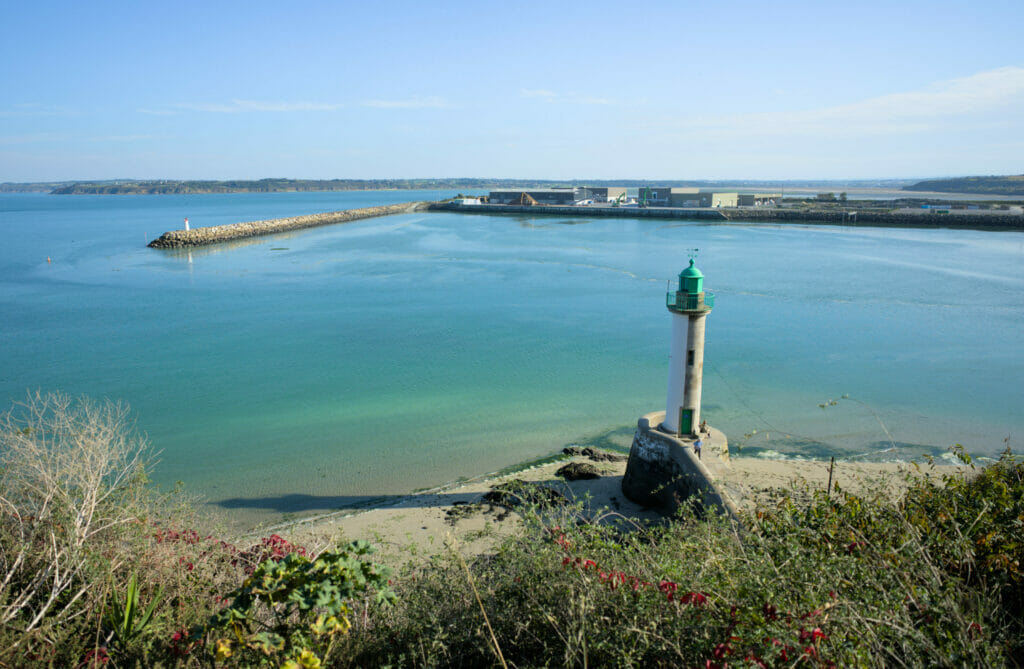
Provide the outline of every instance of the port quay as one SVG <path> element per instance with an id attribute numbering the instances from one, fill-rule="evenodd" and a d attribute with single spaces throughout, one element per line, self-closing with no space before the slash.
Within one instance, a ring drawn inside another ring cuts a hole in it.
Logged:
<path id="1" fill-rule="evenodd" d="M 897 206 L 891 202 L 858 200 L 822 202 L 801 200 L 783 202 L 782 193 L 711 192 L 692 188 L 640 188 L 636 198 L 627 198 L 625 187 L 577 187 L 503 191 L 492 191 L 488 196 L 458 197 L 438 202 L 413 202 L 297 217 L 238 223 L 213 227 L 171 230 L 149 243 L 152 248 L 181 248 L 203 246 L 242 238 L 263 236 L 302 228 L 351 222 L 380 216 L 425 211 L 439 211 L 474 214 L 495 214 L 541 216 L 648 218 L 694 220 L 701 222 L 740 223 L 853 225 L 882 227 L 955 228 L 986 230 L 1024 230 L 1024 213 L 1019 205 L 983 209 L 978 206 L 952 203 L 939 205 Z"/>

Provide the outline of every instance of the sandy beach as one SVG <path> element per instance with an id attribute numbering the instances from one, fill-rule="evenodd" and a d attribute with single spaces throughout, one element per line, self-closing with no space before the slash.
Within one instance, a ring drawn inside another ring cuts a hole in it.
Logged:
<path id="1" fill-rule="evenodd" d="M 456 547 L 466 556 L 486 552 L 503 536 L 517 528 L 521 522 L 519 516 L 505 506 L 487 501 L 487 493 L 514 480 L 546 486 L 558 492 L 571 501 L 581 501 L 585 513 L 622 521 L 649 522 L 663 518 L 658 510 L 639 506 L 625 498 L 621 490 L 621 481 L 626 468 L 625 460 L 596 462 L 584 455 L 575 455 L 507 474 L 456 484 L 432 491 L 410 495 L 392 504 L 353 512 L 340 512 L 270 529 L 293 541 L 314 548 L 334 542 L 361 539 L 370 540 L 378 549 L 377 559 L 393 565 L 428 558 Z M 829 461 L 734 458 L 715 469 L 721 483 L 741 508 L 750 509 L 773 488 L 792 487 L 798 490 L 825 489 L 829 476 Z M 859 492 L 880 486 L 895 495 L 902 489 L 903 473 L 914 466 L 902 463 L 862 463 L 836 462 L 833 472 L 833 483 L 844 490 Z M 595 479 L 568 481 L 556 474 L 559 469 L 573 462 L 593 464 L 601 476 Z M 935 467 L 936 474 L 955 469 L 951 467 Z"/>

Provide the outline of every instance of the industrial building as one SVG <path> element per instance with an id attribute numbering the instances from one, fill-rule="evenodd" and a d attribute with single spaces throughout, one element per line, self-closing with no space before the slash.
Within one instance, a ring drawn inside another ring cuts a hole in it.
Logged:
<path id="1" fill-rule="evenodd" d="M 493 204 L 538 205 L 566 205 L 581 204 L 604 205 L 608 204 L 650 207 L 699 208 L 713 207 L 718 208 L 729 208 L 755 206 L 774 206 L 783 196 L 779 193 L 761 193 L 719 192 L 692 187 L 639 187 L 635 199 L 627 199 L 627 187 L 600 187 L 580 186 L 574 187 L 539 188 L 524 190 L 499 190 L 490 192 L 489 202 Z"/>
<path id="2" fill-rule="evenodd" d="M 676 207 L 692 208 L 703 207 L 710 207 L 713 194 L 695 187 L 677 187 L 670 190 L 670 202 L 669 206 Z"/>
<path id="3" fill-rule="evenodd" d="M 540 188 L 524 190 L 508 190 L 490 191 L 489 202 L 493 204 L 532 204 L 555 205 L 571 205 L 576 202 L 575 189 L 568 186 L 568 188 Z"/>
<path id="4" fill-rule="evenodd" d="M 781 198 L 781 194 L 777 193 L 757 193 L 717 192 L 711 194 L 711 207 L 718 207 L 762 206 L 772 206 Z"/>
<path id="5" fill-rule="evenodd" d="M 577 202 L 588 200 L 592 200 L 595 204 L 600 203 L 605 203 L 625 200 L 627 193 L 627 187 L 596 187 L 583 186 L 575 188 L 575 197 Z"/>
<path id="6" fill-rule="evenodd" d="M 641 187 L 638 192 L 637 202 L 644 206 L 666 207 L 671 205 L 671 196 L 672 188 L 668 187 Z"/>

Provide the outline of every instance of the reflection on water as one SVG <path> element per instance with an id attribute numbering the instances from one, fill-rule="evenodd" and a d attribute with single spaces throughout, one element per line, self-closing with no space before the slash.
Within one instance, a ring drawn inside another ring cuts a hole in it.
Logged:
<path id="1" fill-rule="evenodd" d="M 262 236 L 230 240 L 213 244 L 182 248 L 155 249 L 159 252 L 174 258 L 185 259 L 191 263 L 193 258 L 226 253 L 242 248 L 282 243 L 302 233 L 298 231 L 288 231 Z M 285 248 L 271 248 L 268 250 L 289 250 Z"/>

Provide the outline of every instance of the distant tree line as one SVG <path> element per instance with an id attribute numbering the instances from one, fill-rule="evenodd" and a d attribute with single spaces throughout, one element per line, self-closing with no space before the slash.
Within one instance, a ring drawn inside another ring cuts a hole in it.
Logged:
<path id="1" fill-rule="evenodd" d="M 927 180 L 904 187 L 903 190 L 912 191 L 924 191 L 987 194 L 1010 195 L 1024 195 L 1024 174 L 1015 176 L 975 176 Z"/>
<path id="2" fill-rule="evenodd" d="M 165 194 L 373 190 L 394 189 L 441 190 L 459 190 L 524 189 L 550 187 L 596 186 L 653 187 L 758 188 L 819 187 L 901 188 L 909 182 L 898 180 L 867 180 L 852 182 L 815 181 L 714 180 L 575 179 L 567 180 L 481 178 L 344 179 L 310 180 L 276 178 L 255 180 L 141 180 L 133 179 L 16 183 L 0 183 L 0 192 L 41 192 L 57 194 Z"/>

